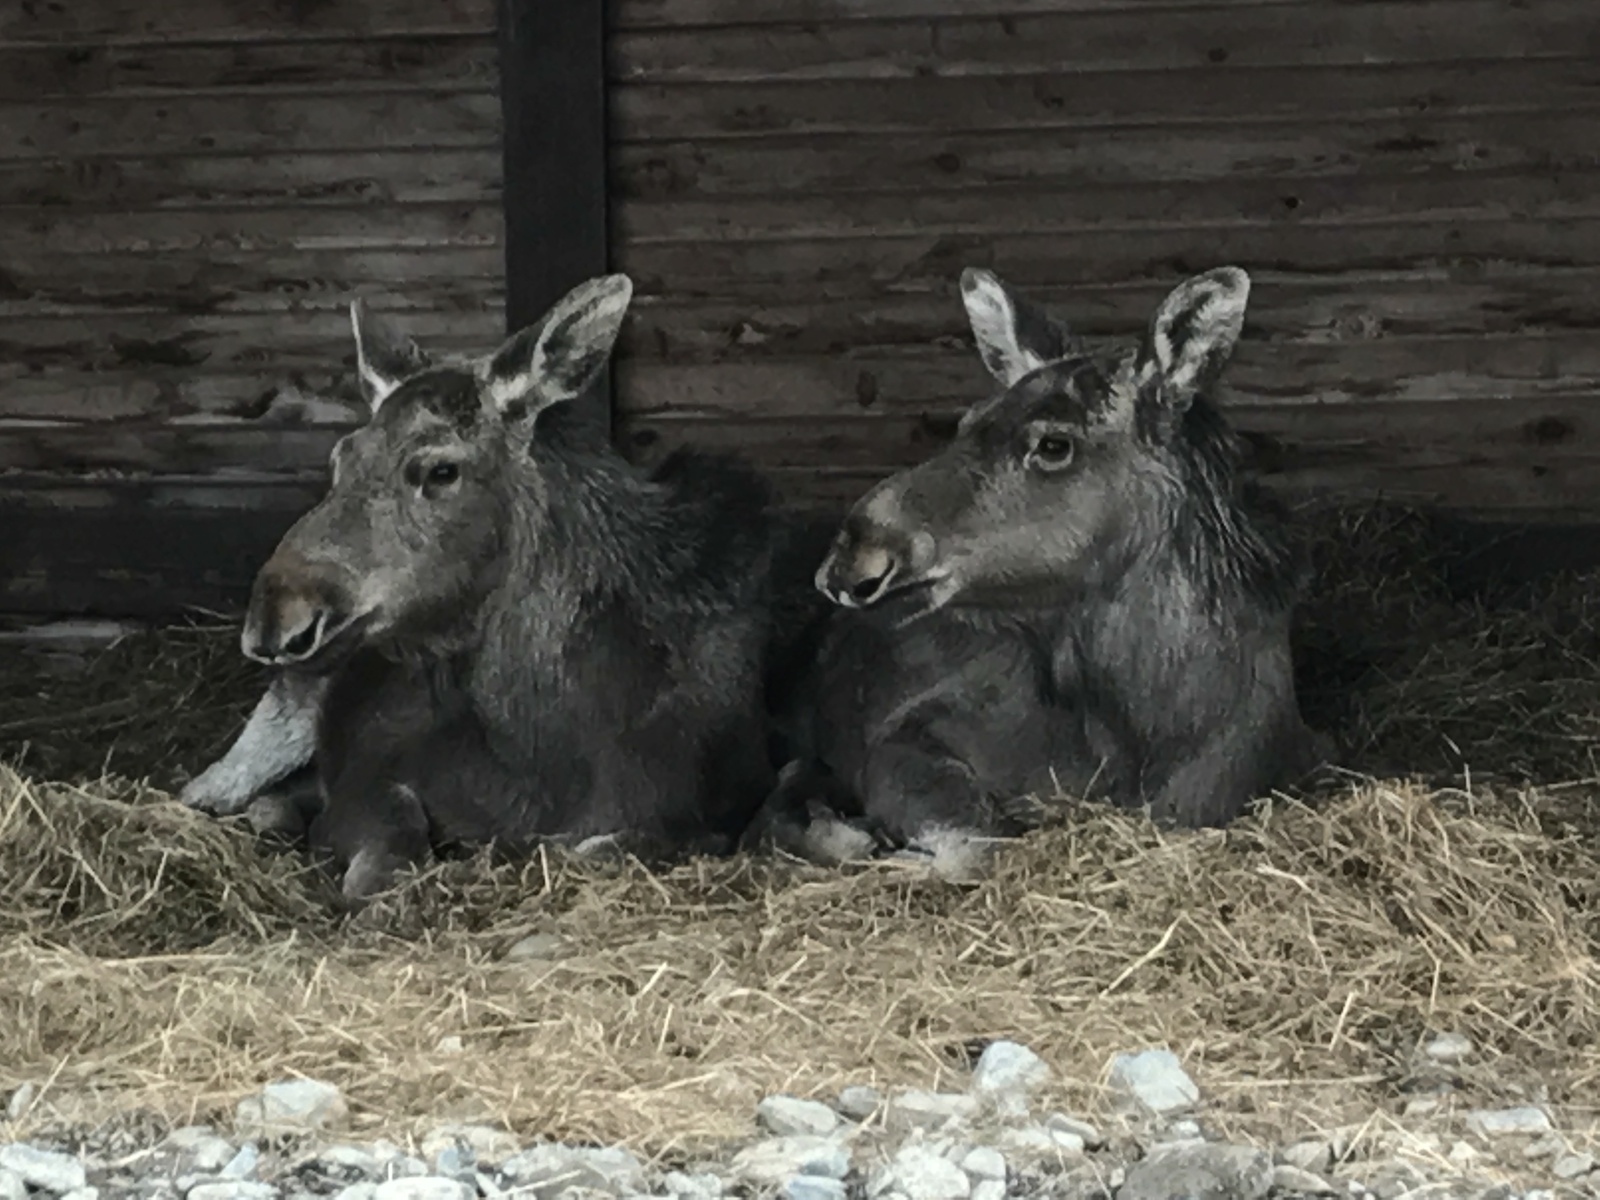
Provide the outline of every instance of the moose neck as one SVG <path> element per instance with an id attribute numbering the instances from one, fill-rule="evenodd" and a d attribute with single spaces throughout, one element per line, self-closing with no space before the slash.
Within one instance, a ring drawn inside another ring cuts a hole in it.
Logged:
<path id="1" fill-rule="evenodd" d="M 480 642 L 470 676 L 470 690 L 480 714 L 494 730 L 529 730 L 561 703 L 571 684 L 570 657 L 594 620 L 636 619 L 648 610 L 644 603 L 658 550 L 648 531 L 661 506 L 660 491 L 608 448 L 581 447 L 553 440 L 536 446 L 508 506 L 503 573 L 487 599 Z"/>

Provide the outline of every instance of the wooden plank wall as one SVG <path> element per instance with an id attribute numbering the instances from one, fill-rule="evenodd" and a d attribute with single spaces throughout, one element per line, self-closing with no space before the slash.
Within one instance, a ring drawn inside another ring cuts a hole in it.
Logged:
<path id="1" fill-rule="evenodd" d="M 1400 495 L 1499 517 L 1600 517 L 1600 20 L 1590 0 L 613 0 L 610 50 L 614 263 L 637 278 L 639 297 L 618 368 L 622 438 L 643 459 L 683 442 L 751 449 L 798 495 L 848 499 L 893 466 L 921 458 L 948 432 L 951 416 L 986 388 L 956 296 L 960 268 L 984 264 L 1053 302 L 1090 334 L 1132 333 L 1179 276 L 1231 261 L 1253 272 L 1254 304 L 1226 397 L 1272 478 L 1293 486 Z"/>
<path id="2" fill-rule="evenodd" d="M 0 567 L 1 610 L 111 608 L 124 587 L 132 610 L 238 594 L 282 530 L 322 487 L 327 449 L 339 428 L 269 408 L 284 382 L 338 396 L 354 363 L 346 305 L 359 292 L 378 308 L 398 311 L 426 344 L 443 349 L 490 345 L 503 334 L 502 172 L 494 0 L 76 0 L 0 5 Z M 348 423 L 348 415 L 323 406 L 321 420 Z"/>

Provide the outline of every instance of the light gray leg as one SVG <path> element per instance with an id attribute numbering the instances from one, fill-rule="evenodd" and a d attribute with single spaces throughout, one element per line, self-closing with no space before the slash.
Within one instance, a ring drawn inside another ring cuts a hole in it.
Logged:
<path id="1" fill-rule="evenodd" d="M 275 675 L 238 737 L 224 755 L 184 786 L 178 798 L 186 805 L 225 816 L 241 812 L 256 794 L 309 763 L 313 757 L 321 703 L 328 687 L 328 678 L 283 672 Z"/>

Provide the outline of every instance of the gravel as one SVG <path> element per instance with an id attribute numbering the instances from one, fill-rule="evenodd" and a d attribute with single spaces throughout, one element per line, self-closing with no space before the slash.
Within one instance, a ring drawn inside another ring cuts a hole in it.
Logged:
<path id="1" fill-rule="evenodd" d="M 1417 1155 L 1368 1161 L 1360 1129 L 1330 1130 L 1274 1148 L 1232 1144 L 1207 1129 L 1198 1087 L 1170 1051 L 1147 1050 L 1116 1056 L 1109 1073 L 1122 1109 L 1108 1130 L 1072 1113 L 1029 1114 L 1050 1067 L 1019 1042 L 996 1041 L 984 1049 L 965 1092 L 902 1091 L 888 1096 L 862 1084 L 843 1088 L 833 1104 L 789 1094 L 768 1095 L 754 1108 L 751 1139 L 700 1159 L 648 1165 L 624 1149 L 524 1140 L 488 1124 L 440 1123 L 410 1147 L 340 1137 L 349 1113 L 337 1088 L 312 1080 L 280 1081 L 240 1104 L 232 1131 L 197 1125 L 176 1129 L 138 1153 L 68 1154 L 56 1143 L 0 1143 L 0 1200 L 470 1200 L 505 1196 L 524 1200 L 1074 1200 L 1301 1200 L 1336 1195 L 1358 1200 L 1395 1200 L 1424 1195 L 1437 1200 L 1600 1200 L 1600 1176 L 1593 1148 L 1572 1144 L 1545 1106 L 1429 1111 L 1436 1132 L 1411 1134 Z M 1504 1181 L 1512 1166 L 1530 1175 L 1521 1191 Z"/>

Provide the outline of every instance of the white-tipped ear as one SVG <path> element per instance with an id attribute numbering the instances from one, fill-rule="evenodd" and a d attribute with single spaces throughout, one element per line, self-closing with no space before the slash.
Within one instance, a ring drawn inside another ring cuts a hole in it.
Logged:
<path id="1" fill-rule="evenodd" d="M 414 341 L 387 318 L 372 312 L 358 297 L 350 304 L 350 317 L 357 350 L 357 374 L 362 393 L 374 414 L 406 378 L 427 366 L 428 358 Z"/>
<path id="2" fill-rule="evenodd" d="M 489 396 L 499 410 L 507 416 L 525 415 L 581 395 L 603 371 L 616 341 L 631 300 L 633 285 L 625 274 L 613 274 L 584 281 L 557 302 L 541 321 L 511 336 L 489 360 L 486 371 Z"/>
<path id="3" fill-rule="evenodd" d="M 1165 403 L 1182 409 L 1217 376 L 1230 357 L 1242 331 L 1250 290 L 1250 278 L 1244 270 L 1232 266 L 1218 268 L 1185 281 L 1171 292 L 1155 314 L 1140 354 L 1139 376 L 1142 383 L 1159 377 Z"/>
<path id="4" fill-rule="evenodd" d="M 962 298 L 982 361 L 993 377 L 1008 387 L 1033 370 L 1076 351 L 1076 340 L 1067 329 L 1039 306 L 1018 295 L 990 271 L 968 267 L 959 278 Z"/>

